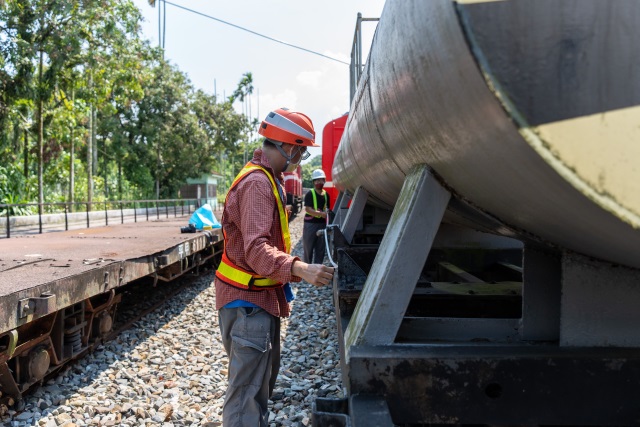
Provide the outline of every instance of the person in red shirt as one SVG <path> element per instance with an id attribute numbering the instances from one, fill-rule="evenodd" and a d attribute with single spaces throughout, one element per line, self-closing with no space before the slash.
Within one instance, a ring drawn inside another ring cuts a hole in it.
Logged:
<path id="1" fill-rule="evenodd" d="M 290 315 L 290 302 L 294 297 L 290 283 L 304 280 L 315 286 L 330 285 L 333 275 L 333 268 L 318 264 L 309 264 L 290 254 L 291 247 L 282 172 L 296 169 L 301 160 L 308 157 L 307 147 L 316 145 L 312 121 L 304 114 L 282 108 L 269 113 L 260 126 L 259 134 L 265 137 L 262 148 L 255 151 L 252 159 L 241 171 L 232 184 L 227 195 L 221 222 L 225 241 L 223 257 L 215 277 L 216 301 L 223 344 L 229 359 L 228 384 L 223 409 L 223 423 L 225 427 L 255 426 L 268 427 L 268 400 L 272 393 L 280 365 L 280 319 Z"/>

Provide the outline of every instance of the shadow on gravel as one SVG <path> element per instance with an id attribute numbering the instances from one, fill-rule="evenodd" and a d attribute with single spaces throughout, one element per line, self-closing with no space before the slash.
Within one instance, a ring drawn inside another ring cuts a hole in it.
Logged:
<path id="1" fill-rule="evenodd" d="M 199 276 L 182 277 L 170 283 L 160 282 L 155 288 L 146 279 L 129 285 L 124 289 L 123 302 L 119 304 L 114 327 L 116 328 L 127 321 L 121 315 L 130 315 L 137 310 L 144 311 L 144 307 L 153 304 L 153 295 L 169 293 L 178 286 L 186 285 L 179 293 L 156 309 L 133 323 L 131 327 L 123 331 L 115 338 L 97 346 L 94 351 L 69 364 L 52 377 L 45 380 L 42 386 L 31 390 L 22 400 L 16 404 L 15 413 L 11 414 L 11 410 L 0 421 L 9 426 L 22 426 L 55 425 L 50 423 L 43 424 L 39 421 L 52 415 L 56 417 L 71 411 L 65 407 L 74 405 L 69 400 L 82 394 L 82 390 L 108 371 L 114 371 L 108 374 L 109 378 L 117 384 L 115 377 L 118 368 L 112 366 L 120 360 L 127 360 L 136 350 L 138 346 L 155 337 L 157 332 L 173 319 L 181 314 L 184 310 L 198 295 L 212 286 L 214 270 L 201 271 Z M 107 414 L 113 410 L 105 411 L 108 407 L 96 407 L 86 403 L 95 414 Z M 112 422 L 99 422 L 101 426 L 120 425 L 119 421 Z M 75 420 L 63 415 L 62 419 Z M 116 396 L 106 396 L 111 399 Z M 217 424 L 204 423 L 213 426 Z M 148 290 L 153 289 L 152 295 Z M 155 380 L 162 381 L 163 377 Z"/>

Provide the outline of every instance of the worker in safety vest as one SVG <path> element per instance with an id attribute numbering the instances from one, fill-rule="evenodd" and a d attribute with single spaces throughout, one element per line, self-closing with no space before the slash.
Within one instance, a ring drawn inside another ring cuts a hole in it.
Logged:
<path id="1" fill-rule="evenodd" d="M 326 181 L 326 175 L 322 169 L 316 169 L 312 173 L 313 188 L 306 193 L 304 200 L 305 212 L 303 234 L 303 249 L 304 253 L 303 257 L 305 262 L 310 263 L 322 264 L 325 256 L 325 240 L 322 236 L 318 236 L 318 232 L 326 228 L 328 212 L 330 204 L 329 196 L 323 188 Z"/>
<path id="2" fill-rule="evenodd" d="M 273 390 L 280 365 L 280 318 L 290 316 L 290 301 L 295 297 L 289 283 L 303 279 L 315 286 L 323 286 L 331 283 L 333 268 L 304 262 L 290 254 L 291 244 L 283 183 L 283 171 L 294 171 L 302 159 L 308 158 L 307 147 L 316 146 L 312 121 L 304 114 L 281 108 L 268 114 L 260 126 L 259 133 L 265 138 L 261 149 L 255 150 L 252 160 L 243 168 L 233 182 L 227 194 L 221 223 L 224 235 L 224 252 L 215 277 L 216 307 L 219 311 L 219 323 L 224 347 L 229 358 L 228 385 L 223 410 L 223 427 L 257 426 L 268 427 L 268 413 L 267 404 Z"/>

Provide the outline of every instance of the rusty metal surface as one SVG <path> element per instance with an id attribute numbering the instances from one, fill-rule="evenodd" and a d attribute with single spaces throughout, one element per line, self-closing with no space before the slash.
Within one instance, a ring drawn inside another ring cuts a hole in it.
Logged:
<path id="1" fill-rule="evenodd" d="M 356 93 L 332 171 L 335 186 L 352 194 L 361 186 L 371 195 L 369 201 L 385 208 L 395 205 L 406 176 L 413 165 L 427 163 L 458 198 L 495 221 L 490 231 L 525 239 L 533 239 L 614 263 L 640 268 L 640 170 L 637 166 L 639 150 L 640 89 L 638 85 L 640 45 L 634 41 L 640 37 L 640 2 L 632 1 L 601 2 L 597 0 L 527 1 L 387 1 L 378 26 L 367 64 Z"/>
<path id="2" fill-rule="evenodd" d="M 424 423 L 447 424 L 533 425 L 598 425 L 603 426 L 636 425 L 640 415 L 640 408 L 637 404 L 640 394 L 636 381 L 640 374 L 640 351 L 631 349 L 561 349 L 554 347 L 523 345 L 477 345 L 464 346 L 434 345 L 404 345 L 357 347 L 352 350 L 348 388 L 350 396 L 369 395 L 384 397 L 388 404 L 394 423 L 399 425 Z"/>
<path id="3" fill-rule="evenodd" d="M 138 278 L 154 273 L 163 267 L 182 260 L 223 240 L 221 229 L 195 233 L 180 233 L 180 228 L 189 221 L 185 218 L 131 224 L 127 224 L 64 232 L 57 232 L 28 237 L 19 237 L 3 240 L 0 246 L 0 333 L 14 328 L 41 316 L 90 297 L 120 286 Z"/>

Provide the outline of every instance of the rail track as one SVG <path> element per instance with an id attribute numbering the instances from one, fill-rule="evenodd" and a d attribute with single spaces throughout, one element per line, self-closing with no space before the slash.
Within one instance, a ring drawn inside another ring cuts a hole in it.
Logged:
<path id="1" fill-rule="evenodd" d="M 18 237 L 4 240 L 0 253 L 0 311 L 4 314 L 0 319 L 0 404 L 4 409 L 19 404 L 24 394 L 67 365 L 88 353 L 181 290 L 174 281 L 216 266 L 222 250 L 221 230 L 217 229 L 196 233 L 181 234 L 180 227 L 188 224 L 188 217 L 137 224 L 122 224 L 113 226 Z"/>

